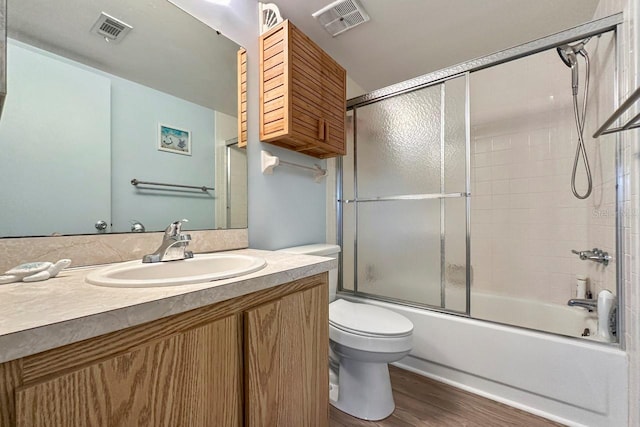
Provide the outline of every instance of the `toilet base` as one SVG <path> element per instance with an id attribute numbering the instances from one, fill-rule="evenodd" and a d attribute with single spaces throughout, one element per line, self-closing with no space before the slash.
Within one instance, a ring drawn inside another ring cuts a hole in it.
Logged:
<path id="1" fill-rule="evenodd" d="M 330 399 L 331 405 L 350 415 L 364 420 L 375 421 L 383 419 L 392 414 L 395 408 L 387 363 L 370 363 L 341 357 L 338 378 L 337 400 Z M 335 388 L 330 395 L 335 396 Z"/>

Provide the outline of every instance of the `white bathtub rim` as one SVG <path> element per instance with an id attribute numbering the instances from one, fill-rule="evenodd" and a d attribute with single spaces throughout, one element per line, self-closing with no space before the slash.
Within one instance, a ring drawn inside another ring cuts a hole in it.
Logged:
<path id="1" fill-rule="evenodd" d="M 596 336 L 586 337 L 581 337 L 559 334 L 547 331 L 529 328 L 522 326 L 508 324 L 487 319 L 468 317 L 465 313 L 450 312 L 428 307 L 417 307 L 399 302 L 390 302 L 380 299 L 356 295 L 349 292 L 337 292 L 337 298 L 342 298 L 350 301 L 371 304 L 386 307 L 400 306 L 404 310 L 419 314 L 427 313 L 440 318 L 455 320 L 472 325 L 478 322 L 489 327 L 506 332 L 512 332 L 517 331 L 531 337 L 550 339 L 557 342 L 570 342 L 574 344 L 584 345 L 588 348 L 596 347 L 601 350 L 604 349 L 615 351 L 625 351 L 620 342 L 607 342 L 598 340 Z"/>

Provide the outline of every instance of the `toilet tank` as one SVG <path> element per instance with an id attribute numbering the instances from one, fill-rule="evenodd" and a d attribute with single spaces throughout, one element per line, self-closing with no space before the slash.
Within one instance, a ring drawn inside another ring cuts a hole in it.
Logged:
<path id="1" fill-rule="evenodd" d="M 339 245 L 327 244 L 324 243 L 320 244 L 312 244 L 281 249 L 276 252 L 286 252 L 294 254 L 315 255 L 328 257 L 337 259 L 341 249 Z M 335 301 L 336 296 L 338 277 L 338 268 L 329 271 L 329 302 Z"/>

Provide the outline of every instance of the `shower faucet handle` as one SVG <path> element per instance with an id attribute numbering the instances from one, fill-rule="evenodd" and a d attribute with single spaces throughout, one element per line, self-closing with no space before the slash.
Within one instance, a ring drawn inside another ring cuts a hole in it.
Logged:
<path id="1" fill-rule="evenodd" d="M 572 249 L 571 252 L 579 256 L 580 260 L 590 260 L 596 262 L 601 263 L 606 266 L 607 266 L 609 262 L 612 258 L 608 253 L 598 248 L 594 248 L 591 250 L 579 251 Z"/>
<path id="2" fill-rule="evenodd" d="M 572 248 L 571 252 L 579 256 L 580 258 L 580 259 L 584 260 L 587 258 L 586 251 L 580 251 L 573 249 Z"/>

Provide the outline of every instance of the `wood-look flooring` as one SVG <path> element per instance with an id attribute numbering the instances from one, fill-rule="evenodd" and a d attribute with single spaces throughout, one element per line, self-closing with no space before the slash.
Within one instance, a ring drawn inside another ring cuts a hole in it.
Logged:
<path id="1" fill-rule="evenodd" d="M 390 366 L 391 380 L 396 407 L 394 413 L 386 419 L 375 422 L 364 421 L 350 416 L 338 410 L 332 406 L 330 410 L 330 427 L 344 427 L 359 426 L 378 427 L 435 426 L 497 427 L 510 426 L 537 427 L 562 425 L 506 405 L 479 396 L 396 367 Z"/>

